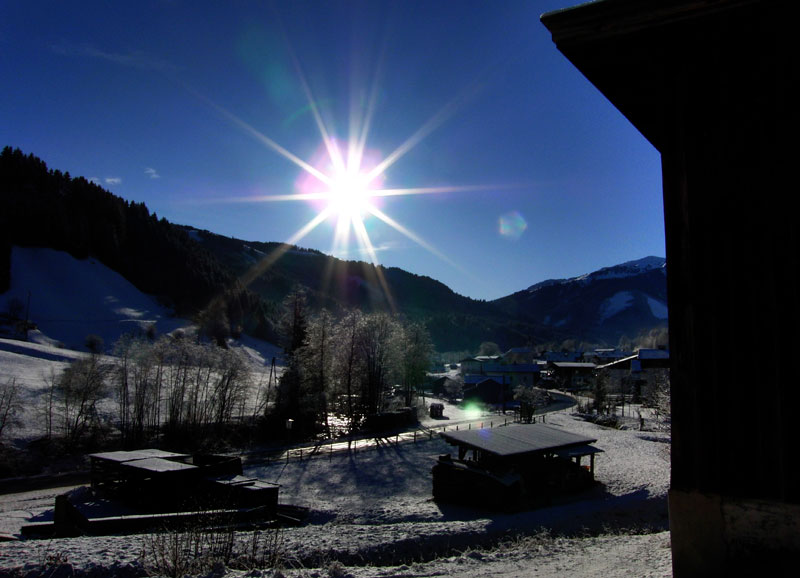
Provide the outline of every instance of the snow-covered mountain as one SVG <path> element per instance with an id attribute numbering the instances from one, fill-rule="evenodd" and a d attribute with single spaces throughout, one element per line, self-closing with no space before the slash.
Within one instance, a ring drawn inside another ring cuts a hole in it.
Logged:
<path id="1" fill-rule="evenodd" d="M 651 256 L 609 267 L 573 278 L 543 281 L 514 294 L 493 302 L 505 311 L 530 322 L 561 329 L 581 339 L 616 344 L 623 335 L 633 339 L 641 333 L 656 327 L 666 326 L 668 317 L 666 287 L 666 262 L 664 258 Z"/>
<path id="2" fill-rule="evenodd" d="M 559 284 L 567 284 L 577 282 L 587 283 L 603 279 L 622 278 L 633 277 L 652 270 L 662 270 L 666 275 L 666 260 L 661 257 L 650 256 L 637 260 L 633 260 L 617 265 L 603 268 L 597 271 L 572 278 L 565 279 L 546 280 L 528 287 L 527 291 L 534 292 L 541 288 Z"/>

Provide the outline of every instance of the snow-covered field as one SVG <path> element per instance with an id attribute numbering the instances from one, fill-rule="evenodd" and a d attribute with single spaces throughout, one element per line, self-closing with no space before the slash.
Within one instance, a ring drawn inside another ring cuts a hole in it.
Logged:
<path id="1" fill-rule="evenodd" d="M 353 454 L 250 466 L 245 473 L 282 484 L 280 501 L 312 509 L 307 525 L 282 530 L 282 550 L 287 561 L 286 576 L 327 575 L 340 568 L 331 564 L 340 559 L 352 576 L 420 576 L 443 575 L 474 576 L 671 576 L 666 497 L 669 483 L 669 436 L 664 433 L 603 428 L 563 413 L 550 416 L 547 423 L 597 438 L 597 446 L 605 451 L 597 457 L 596 474 L 600 486 L 577 497 L 546 508 L 516 514 L 499 514 L 475 508 L 440 505 L 431 499 L 431 469 L 437 456 L 451 450 L 441 439 L 397 445 L 389 443 Z M 147 537 L 114 536 L 40 541 L 27 540 L 0 544 L 0 567 L 6 569 L 44 561 L 55 553 L 78 569 L 137 563 Z M 0 532 L 15 534 L 27 518 L 43 519 L 60 489 L 0 497 Z"/>

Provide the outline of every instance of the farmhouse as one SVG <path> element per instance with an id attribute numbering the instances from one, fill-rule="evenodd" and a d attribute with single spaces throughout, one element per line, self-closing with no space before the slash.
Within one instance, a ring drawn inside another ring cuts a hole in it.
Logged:
<path id="1" fill-rule="evenodd" d="M 582 362 L 548 362 L 547 370 L 561 387 L 568 390 L 579 389 L 585 388 L 596 367 L 595 363 Z"/>
<path id="2" fill-rule="evenodd" d="M 459 363 L 460 365 L 460 372 L 462 375 L 475 374 L 480 374 L 484 373 L 484 366 L 487 364 L 497 363 L 501 356 L 479 356 L 462 359 Z"/>
<path id="3" fill-rule="evenodd" d="M 579 491 L 590 487 L 594 481 L 594 455 L 602 450 L 590 445 L 597 440 L 543 424 L 530 424 L 487 429 L 445 432 L 440 435 L 449 443 L 458 448 L 457 460 L 449 454 L 441 456 L 433 469 L 433 495 L 435 500 L 502 509 L 512 509 L 546 503 L 558 495 Z M 588 457 L 587 464 L 581 462 Z"/>
<path id="4" fill-rule="evenodd" d="M 462 383 L 448 376 L 442 376 L 431 382 L 431 391 L 434 396 L 449 396 L 454 391 L 461 391 Z"/>

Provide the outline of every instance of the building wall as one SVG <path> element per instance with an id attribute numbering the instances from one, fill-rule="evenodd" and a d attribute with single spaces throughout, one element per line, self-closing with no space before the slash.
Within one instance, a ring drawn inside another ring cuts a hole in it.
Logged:
<path id="1" fill-rule="evenodd" d="M 780 352 L 797 347 L 796 329 L 799 315 L 797 215 L 788 209 L 787 192 L 797 190 L 795 164 L 798 94 L 790 82 L 797 76 L 790 1 L 723 0 L 713 3 L 616 0 L 598 3 L 556 17 L 548 24 L 560 49 L 626 115 L 661 152 L 667 249 L 672 401 L 672 474 L 670 504 L 674 576 L 716 576 L 754 569 L 769 559 L 790 568 L 800 553 L 800 479 L 793 466 L 794 413 L 799 404 L 796 382 Z M 745 349 L 759 364 L 759 373 L 743 372 L 729 352 Z"/>

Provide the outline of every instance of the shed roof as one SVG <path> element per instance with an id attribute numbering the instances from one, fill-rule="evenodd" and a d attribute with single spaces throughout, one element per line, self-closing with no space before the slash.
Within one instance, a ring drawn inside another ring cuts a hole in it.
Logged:
<path id="1" fill-rule="evenodd" d="M 587 455 L 601 450 L 588 445 L 598 440 L 569 432 L 562 429 L 542 424 L 528 424 L 489 429 L 466 430 L 451 432 L 444 432 L 440 434 L 449 444 L 477 449 L 499 456 L 509 456 L 533 453 L 541 453 L 585 446 L 586 452 L 579 455 Z"/>
<path id="2" fill-rule="evenodd" d="M 142 459 L 129 461 L 124 463 L 123 467 L 127 467 L 145 471 L 157 473 L 196 469 L 198 466 L 156 457 Z"/>
<path id="3" fill-rule="evenodd" d="M 138 450 L 105 452 L 90 454 L 90 458 L 121 463 L 152 458 L 172 459 L 177 458 L 189 458 L 189 454 L 176 453 L 157 449 L 142 449 Z"/>

